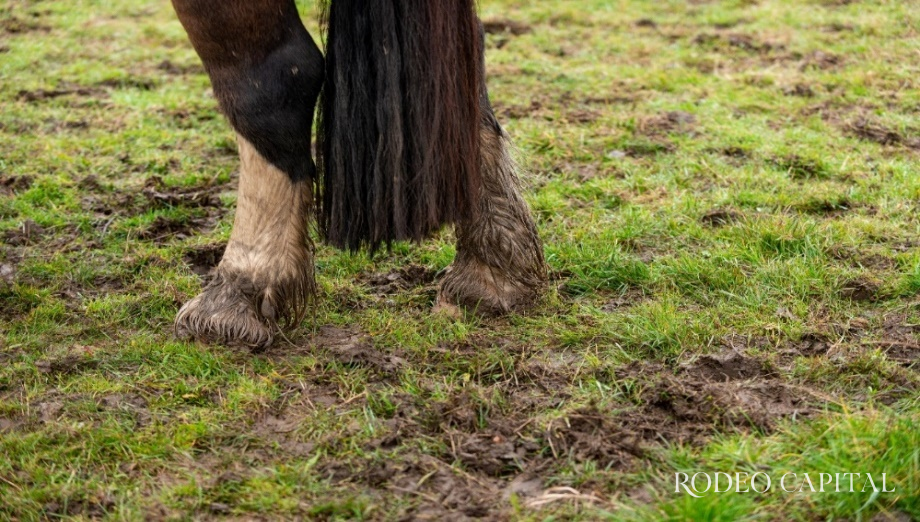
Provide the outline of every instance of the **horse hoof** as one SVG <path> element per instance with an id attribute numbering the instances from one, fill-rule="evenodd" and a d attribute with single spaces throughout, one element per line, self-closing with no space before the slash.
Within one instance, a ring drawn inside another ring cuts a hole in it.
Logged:
<path id="1" fill-rule="evenodd" d="M 178 338 L 184 340 L 197 340 L 205 342 L 216 342 L 232 346 L 244 346 L 253 349 L 264 349 L 273 342 L 274 319 L 261 315 L 252 300 L 237 286 L 232 283 L 216 278 L 197 296 L 185 304 L 179 311 L 175 320 L 175 333 Z"/>
<path id="2" fill-rule="evenodd" d="M 527 274 L 528 277 L 516 278 L 508 277 L 481 263 L 473 261 L 453 265 L 441 282 L 434 311 L 442 311 L 459 315 L 459 306 L 482 316 L 493 316 L 526 309 L 538 299 L 543 285 L 540 274 Z"/>

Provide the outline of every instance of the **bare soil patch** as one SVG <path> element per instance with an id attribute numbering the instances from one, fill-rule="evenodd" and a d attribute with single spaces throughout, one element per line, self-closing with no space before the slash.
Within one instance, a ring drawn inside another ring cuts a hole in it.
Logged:
<path id="1" fill-rule="evenodd" d="M 210 275 L 213 269 L 216 268 L 223 256 L 226 247 L 226 243 L 219 243 L 195 247 L 189 250 L 183 255 L 183 259 L 193 273 L 204 278 Z"/>
<path id="2" fill-rule="evenodd" d="M 169 217 L 161 215 L 155 218 L 153 222 L 138 234 L 139 239 L 149 240 L 157 244 L 163 244 L 175 239 L 185 239 L 194 235 L 208 232 L 216 226 L 217 216 L 195 217 Z"/>
<path id="3" fill-rule="evenodd" d="M 730 209 L 715 209 L 706 213 L 700 217 L 700 222 L 709 227 L 719 227 L 733 224 L 743 219 L 743 214 L 737 211 Z"/>
<path id="4" fill-rule="evenodd" d="M 696 123 L 696 117 L 692 114 L 682 111 L 669 111 L 650 117 L 639 119 L 636 128 L 636 132 L 647 136 L 656 136 L 665 134 L 676 133 L 686 134 L 692 131 Z"/>
<path id="5" fill-rule="evenodd" d="M 897 131 L 870 117 L 862 116 L 844 125 L 844 130 L 855 137 L 883 145 L 902 145 L 916 149 L 920 149 L 920 138 L 913 137 L 908 138 Z"/>
<path id="6" fill-rule="evenodd" d="M 30 103 L 48 100 L 64 96 L 73 96 L 104 98 L 109 96 L 105 90 L 98 87 L 89 87 L 65 83 L 60 84 L 58 88 L 46 90 L 47 89 L 38 89 L 30 91 L 24 90 L 20 90 L 17 95 L 17 99 Z"/>
<path id="7" fill-rule="evenodd" d="M 376 273 L 364 276 L 358 279 L 363 283 L 372 288 L 374 293 L 384 295 L 395 294 L 408 289 L 428 285 L 434 282 L 437 272 L 427 267 L 415 264 L 411 264 L 407 266 L 385 273 Z"/>
<path id="8" fill-rule="evenodd" d="M 26 175 L 14 176 L 10 176 L 0 175 L 0 195 L 10 195 L 28 190 L 31 186 L 34 180 L 31 176 Z"/>
<path id="9" fill-rule="evenodd" d="M 14 16 L 10 16 L 0 20 L 0 30 L 6 33 L 14 35 L 19 35 L 31 32 L 42 32 L 46 33 L 51 31 L 51 27 L 40 23 L 36 20 L 30 20 Z"/>
<path id="10" fill-rule="evenodd" d="M 486 34 L 508 34 L 516 36 L 528 33 L 532 31 L 532 27 L 526 23 L 505 18 L 494 18 L 481 21 Z"/>
<path id="11" fill-rule="evenodd" d="M 393 414 L 384 422 L 381 435 L 370 447 L 389 452 L 379 460 L 322 461 L 320 469 L 332 482 L 359 484 L 386 495 L 408 496 L 417 502 L 411 513 L 451 513 L 474 517 L 495 511 L 512 491 L 525 499 L 542 493 L 547 485 L 544 480 L 566 463 L 577 465 L 593 460 L 600 469 L 630 469 L 661 442 L 703 444 L 715 431 L 750 430 L 770 431 L 782 417 L 810 415 L 816 401 L 812 396 L 784 383 L 777 372 L 764 362 L 735 351 L 702 357 L 675 370 L 656 363 L 637 363 L 593 377 L 633 382 L 639 391 L 634 401 L 579 406 L 550 419 L 536 417 L 565 403 L 567 385 L 580 378 L 571 367 L 553 368 L 537 361 L 528 350 L 516 352 L 515 376 L 489 385 L 474 385 L 452 393 L 446 399 L 432 400 L 405 395 L 395 396 Z M 438 441 L 442 450 L 420 453 L 411 440 Z M 603 484 L 589 483 L 582 489 L 601 496 L 610 494 Z M 485 339 L 455 349 L 471 355 L 488 348 L 477 344 Z M 440 478 L 433 481 L 422 480 L 427 475 Z M 352 346 L 358 341 L 343 335 Z"/>
<path id="12" fill-rule="evenodd" d="M 2 237 L 2 242 L 12 246 L 23 246 L 36 243 L 46 235 L 46 230 L 31 219 L 26 219 L 19 227 L 5 231 Z"/>
<path id="13" fill-rule="evenodd" d="M 177 76 L 195 74 L 205 74 L 204 68 L 199 64 L 183 65 L 175 63 L 167 59 L 165 59 L 156 66 L 156 69 L 170 75 Z"/>

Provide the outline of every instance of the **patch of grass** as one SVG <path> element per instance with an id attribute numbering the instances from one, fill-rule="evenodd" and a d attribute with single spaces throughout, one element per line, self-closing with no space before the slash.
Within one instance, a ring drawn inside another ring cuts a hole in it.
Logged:
<path id="1" fill-rule="evenodd" d="M 536 520 L 871 519 L 879 513 L 918 519 L 919 327 L 920 262 L 917 253 L 917 108 L 920 104 L 916 70 L 918 12 L 907 3 L 769 0 L 720 2 L 482 1 L 491 100 L 524 165 L 522 184 L 545 244 L 552 280 L 544 301 L 526 314 L 494 319 L 432 315 L 438 275 L 456 254 L 450 229 L 421 244 L 401 243 L 374 255 L 345 253 L 317 244 L 318 296 L 302 326 L 264 353 L 175 341 L 171 325 L 178 307 L 196 293 L 230 235 L 238 167 L 234 135 L 219 113 L 207 77 L 167 2 L 50 1 L 0 7 L 0 286 L 0 519 L 173 519 L 229 517 L 391 520 L 416 517 Z M 896 493 L 709 494 L 699 498 L 673 492 L 674 472 L 884 473 Z M 319 35 L 313 2 L 297 3 L 311 33 Z M 406 276 L 409 264 L 425 277 Z"/>

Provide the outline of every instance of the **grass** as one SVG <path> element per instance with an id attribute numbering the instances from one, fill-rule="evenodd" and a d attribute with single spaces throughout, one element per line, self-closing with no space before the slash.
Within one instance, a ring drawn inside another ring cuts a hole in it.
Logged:
<path id="1" fill-rule="evenodd" d="M 522 178 L 545 245 L 553 281 L 548 295 L 534 311 L 501 319 L 451 318 L 430 315 L 438 273 L 455 253 L 450 230 L 423 244 L 401 244 L 372 258 L 319 247 L 316 265 L 320 292 L 310 317 L 286 339 L 261 354 L 175 341 L 170 326 L 179 305 L 196 293 L 230 233 L 237 165 L 233 134 L 218 112 L 207 79 L 168 3 L 54 0 L 0 5 L 0 285 L 0 519 L 179 519 L 237 517 L 380 520 L 458 516 L 521 520 L 920 519 L 920 388 L 918 209 L 920 194 L 919 14 L 906 2 L 747 0 L 716 2 L 484 1 L 492 99 L 527 168 Z M 783 473 L 885 473 L 890 492 L 711 493 L 698 498 L 673 491 L 675 472 Z M 302 2 L 304 20 L 317 35 L 311 4 Z"/>

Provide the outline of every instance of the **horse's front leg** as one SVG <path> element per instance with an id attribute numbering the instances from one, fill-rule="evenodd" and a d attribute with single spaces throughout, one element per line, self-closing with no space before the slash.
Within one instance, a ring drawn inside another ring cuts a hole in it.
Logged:
<path id="1" fill-rule="evenodd" d="M 480 132 L 480 160 L 482 184 L 478 217 L 457 225 L 457 255 L 441 284 L 436 308 L 456 313 L 458 305 L 481 314 L 489 315 L 524 309 L 535 302 L 545 286 L 547 276 L 542 246 L 528 207 L 521 195 L 515 164 L 509 153 L 509 140 L 497 121 L 488 100 L 488 93 L 483 82 L 481 99 L 483 104 Z"/>
<path id="2" fill-rule="evenodd" d="M 179 311 L 174 327 L 181 338 L 193 338 L 258 347 L 270 345 L 278 325 L 298 323 L 314 288 L 313 251 L 306 228 L 312 203 L 311 184 L 315 168 L 310 155 L 311 127 L 316 100 L 322 84 L 323 56 L 302 24 L 293 0 L 173 0 L 173 5 L 209 75 L 218 104 L 236 132 L 241 163 L 237 208 L 229 243 L 212 281 Z"/>

